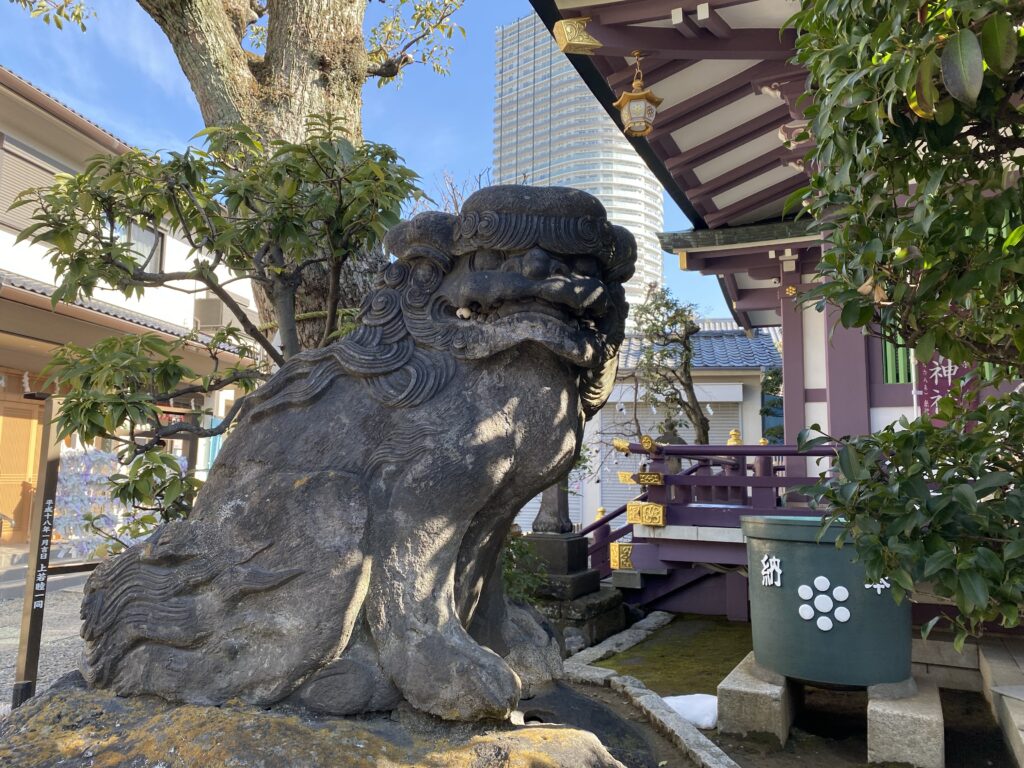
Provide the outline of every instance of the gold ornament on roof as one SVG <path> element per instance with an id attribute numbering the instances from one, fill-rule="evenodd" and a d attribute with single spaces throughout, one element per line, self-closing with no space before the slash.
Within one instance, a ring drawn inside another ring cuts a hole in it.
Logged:
<path id="1" fill-rule="evenodd" d="M 568 54 L 593 55 L 595 51 L 601 47 L 601 43 L 589 34 L 586 30 L 586 26 L 591 17 L 578 17 L 556 21 L 552 31 L 558 47 L 561 52 Z"/>
<path id="2" fill-rule="evenodd" d="M 621 438 L 612 438 L 612 448 L 627 455 L 630 451 L 630 444 L 628 440 Z"/>
<path id="3" fill-rule="evenodd" d="M 652 130 L 657 111 L 663 99 L 655 95 L 651 89 L 644 87 L 642 70 L 640 64 L 642 57 L 642 51 L 633 51 L 636 69 L 631 92 L 623 91 L 613 106 L 619 109 L 624 132 L 627 136 L 640 137 L 648 135 Z"/>

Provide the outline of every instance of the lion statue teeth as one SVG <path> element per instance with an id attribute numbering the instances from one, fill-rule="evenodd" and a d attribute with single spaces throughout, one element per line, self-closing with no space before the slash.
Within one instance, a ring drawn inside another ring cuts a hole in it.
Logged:
<path id="1" fill-rule="evenodd" d="M 472 194 L 459 214 L 425 213 L 394 227 L 384 243 L 394 257 L 362 307 L 358 328 L 331 346 L 295 356 L 247 400 L 188 518 L 163 525 L 148 539 L 98 567 L 87 583 L 82 607 L 84 650 L 81 669 L 88 683 L 126 695 L 153 694 L 175 701 L 218 705 L 234 697 L 263 707 L 286 700 L 320 712 L 340 715 L 392 709 L 401 701 L 444 719 L 508 718 L 530 680 L 561 673 L 557 644 L 529 609 L 506 602 L 499 579 L 502 544 L 518 509 L 567 473 L 578 454 L 584 422 L 604 404 L 613 382 L 628 307 L 621 284 L 632 275 L 636 245 L 628 231 L 610 224 L 598 199 L 574 189 L 496 186 Z"/>

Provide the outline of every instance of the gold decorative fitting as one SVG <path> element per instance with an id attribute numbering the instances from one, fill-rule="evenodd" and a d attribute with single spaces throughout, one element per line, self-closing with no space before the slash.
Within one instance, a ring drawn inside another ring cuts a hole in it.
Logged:
<path id="1" fill-rule="evenodd" d="M 651 502 L 628 502 L 626 511 L 627 523 L 645 525 L 655 527 L 665 527 L 665 509 L 664 505 Z"/>
<path id="2" fill-rule="evenodd" d="M 596 509 L 595 520 L 599 520 L 603 518 L 606 513 L 606 509 L 603 507 L 599 507 Z"/>
<path id="3" fill-rule="evenodd" d="M 759 445 L 764 446 L 768 445 L 769 443 L 768 439 L 763 437 L 759 440 Z"/>
<path id="4" fill-rule="evenodd" d="M 609 555 L 610 567 L 615 570 L 629 570 L 633 569 L 633 564 L 631 558 L 633 544 L 613 542 L 609 546 Z"/>
<path id="5" fill-rule="evenodd" d="M 640 65 L 642 51 L 633 51 L 636 69 L 631 92 L 623 91 L 613 106 L 619 110 L 624 132 L 627 136 L 640 137 L 648 135 L 653 129 L 653 124 L 659 107 L 663 99 L 655 95 L 651 89 L 644 87 L 642 71 Z"/>
<path id="6" fill-rule="evenodd" d="M 729 438 L 727 441 L 727 446 L 735 446 L 742 445 L 741 432 L 737 429 L 732 429 L 729 434 Z"/>
<path id="7" fill-rule="evenodd" d="M 629 441 L 622 438 L 612 438 L 612 445 L 613 449 L 628 455 L 630 452 L 630 445 Z"/>
<path id="8" fill-rule="evenodd" d="M 785 289 L 785 295 L 789 297 L 793 297 L 797 294 L 797 290 L 796 286 L 789 285 Z"/>
<path id="9" fill-rule="evenodd" d="M 618 479 L 619 483 L 623 484 L 632 485 L 636 485 L 637 483 L 633 476 L 633 473 L 628 471 L 618 471 Z"/>
<path id="10" fill-rule="evenodd" d="M 578 17 L 556 21 L 553 31 L 556 42 L 560 51 L 567 54 L 593 55 L 595 51 L 601 48 L 602 44 L 586 31 L 586 26 L 591 17 Z"/>
<path id="11" fill-rule="evenodd" d="M 652 472 L 639 472 L 637 482 L 642 485 L 651 485 L 660 486 L 664 485 L 664 479 L 662 473 Z"/>
<path id="12" fill-rule="evenodd" d="M 640 442 L 642 447 L 645 451 L 649 452 L 653 449 L 656 444 L 654 440 L 649 436 L 645 435 L 641 437 Z"/>

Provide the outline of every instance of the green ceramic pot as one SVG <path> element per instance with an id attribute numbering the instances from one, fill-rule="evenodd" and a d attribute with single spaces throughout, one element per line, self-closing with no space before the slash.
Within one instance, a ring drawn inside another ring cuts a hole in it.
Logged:
<path id="1" fill-rule="evenodd" d="M 750 610 L 755 658 L 761 666 L 796 680 L 817 684 L 841 686 L 862 686 L 903 681 L 911 675 L 911 613 L 909 601 L 894 603 L 889 583 L 867 584 L 862 565 L 853 562 L 854 552 L 850 545 L 838 550 L 835 543 L 839 530 L 834 527 L 819 538 L 820 518 L 787 516 L 743 516 L 740 521 L 747 540 Z"/>

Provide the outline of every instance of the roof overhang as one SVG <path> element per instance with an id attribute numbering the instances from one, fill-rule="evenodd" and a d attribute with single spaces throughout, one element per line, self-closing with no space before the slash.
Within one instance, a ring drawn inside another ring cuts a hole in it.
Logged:
<path id="1" fill-rule="evenodd" d="M 798 103 L 806 85 L 806 72 L 789 61 L 795 53 L 795 31 L 785 25 L 799 6 L 797 0 L 530 0 L 535 10 L 550 30 L 559 29 L 560 46 L 609 115 L 621 125 L 613 104 L 619 92 L 627 88 L 633 74 L 633 51 L 643 51 L 644 84 L 664 100 L 650 135 L 630 140 L 696 229 L 718 229 L 782 219 L 786 198 L 808 183 L 802 160 L 807 147 L 793 147 L 786 142 L 806 124 Z"/>

